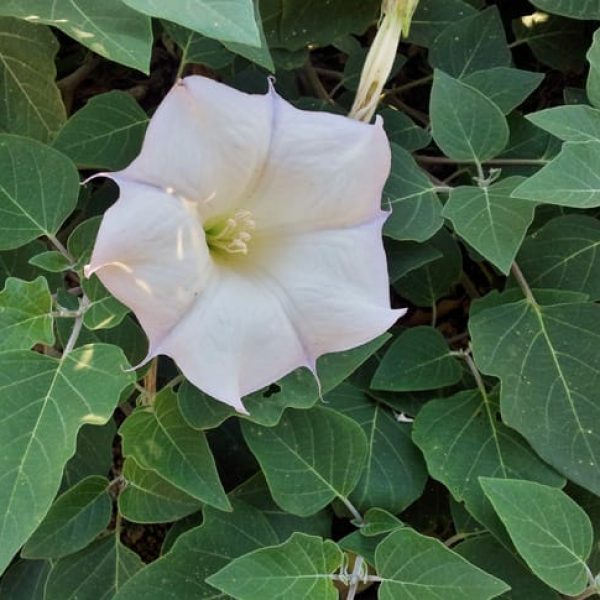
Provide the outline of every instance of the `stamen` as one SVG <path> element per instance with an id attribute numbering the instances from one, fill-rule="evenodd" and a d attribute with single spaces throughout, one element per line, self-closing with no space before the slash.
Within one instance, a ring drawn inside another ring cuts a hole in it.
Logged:
<path id="1" fill-rule="evenodd" d="M 222 251 L 232 254 L 248 254 L 248 244 L 252 238 L 251 231 L 255 230 L 256 224 L 250 211 L 243 209 L 237 209 L 232 215 L 214 222 L 205 229 L 207 244 L 212 251 Z"/>

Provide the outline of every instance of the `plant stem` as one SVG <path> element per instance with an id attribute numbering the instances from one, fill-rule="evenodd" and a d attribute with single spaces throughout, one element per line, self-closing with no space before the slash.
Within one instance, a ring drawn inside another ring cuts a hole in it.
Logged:
<path id="1" fill-rule="evenodd" d="M 347 592 L 346 600 L 354 600 L 356 595 L 358 586 L 360 582 L 360 575 L 364 560 L 362 556 L 358 555 L 355 559 L 354 566 L 351 575 L 348 593 Z"/>
<path id="2" fill-rule="evenodd" d="M 49 240 L 60 253 L 72 264 L 75 262 L 74 259 L 63 244 L 60 241 L 57 237 L 49 233 L 47 236 Z"/>
<path id="3" fill-rule="evenodd" d="M 80 334 L 82 328 L 84 315 L 89 303 L 87 296 L 84 295 L 80 301 L 79 315 L 75 319 L 71 333 L 63 350 L 63 358 L 69 354 L 73 349 Z"/>
<path id="4" fill-rule="evenodd" d="M 536 304 L 535 298 L 530 287 L 525 278 L 517 263 L 513 262 L 511 266 L 511 272 L 515 278 L 520 287 L 524 294 L 528 302 L 532 304 Z"/>
<path id="5" fill-rule="evenodd" d="M 497 159 L 490 159 L 483 162 L 483 164 L 495 166 L 543 166 L 551 162 L 546 159 L 508 158 L 499 158 Z M 444 165 L 461 165 L 465 164 L 472 165 L 477 165 L 476 161 L 469 159 L 454 159 L 443 156 L 419 155 L 413 155 L 417 161 L 425 164 Z"/>
<path id="6" fill-rule="evenodd" d="M 461 354 L 466 363 L 470 371 L 474 378 L 478 388 L 484 400 L 487 402 L 487 391 L 482 376 L 474 362 L 471 356 L 470 351 L 466 351 Z"/>
<path id="7" fill-rule="evenodd" d="M 304 71 L 307 80 L 318 97 L 330 104 L 335 104 L 320 79 L 314 67 L 311 62 L 309 57 L 304 66 Z"/>
<path id="8" fill-rule="evenodd" d="M 587 589 L 584 592 L 572 600 L 584 600 L 591 597 L 596 595 L 600 595 L 600 591 L 596 587 L 592 587 Z"/>
<path id="9" fill-rule="evenodd" d="M 433 80 L 433 75 L 431 74 L 415 80 L 414 80 L 398 86 L 393 87 L 385 92 L 385 96 L 399 94 L 411 89 L 427 84 Z"/>
<path id="10" fill-rule="evenodd" d="M 484 534 L 485 532 L 483 529 L 482 531 L 468 532 L 459 532 L 453 535 L 444 541 L 444 545 L 449 548 L 450 548 L 459 542 L 469 538 L 479 536 Z"/>
<path id="11" fill-rule="evenodd" d="M 358 524 L 360 526 L 364 525 L 364 520 L 362 516 L 358 510 L 354 506 L 350 501 L 350 500 L 340 495 L 339 498 L 343 503 L 352 515 L 354 519 Z"/>

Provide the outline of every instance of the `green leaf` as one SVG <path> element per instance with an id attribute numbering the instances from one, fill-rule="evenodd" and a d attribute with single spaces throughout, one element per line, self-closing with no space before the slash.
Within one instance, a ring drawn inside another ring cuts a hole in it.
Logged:
<path id="1" fill-rule="evenodd" d="M 412 152 L 426 147 L 431 141 L 431 136 L 429 132 L 417 125 L 404 113 L 397 109 L 390 107 L 384 107 L 379 113 L 383 117 L 385 130 L 391 142 L 400 146 L 406 150 Z"/>
<path id="2" fill-rule="evenodd" d="M 510 177 L 490 186 L 462 186 L 453 188 L 448 201 L 444 207 L 443 215 L 451 221 L 457 233 L 470 245 L 499 269 L 503 273 L 507 275 L 529 227 L 533 220 L 535 205 L 530 202 L 511 197 L 511 193 L 523 179 L 518 177 Z"/>
<path id="3" fill-rule="evenodd" d="M 364 523 L 359 532 L 364 536 L 369 537 L 377 536 L 384 533 L 388 533 L 400 527 L 404 526 L 403 522 L 395 516 L 385 510 L 378 508 L 369 508 L 364 515 Z"/>
<path id="4" fill-rule="evenodd" d="M 171 21 L 207 36 L 222 41 L 234 42 L 256 46 L 260 45 L 259 31 L 254 16 L 253 0 L 196 0 L 192 2 L 188 0 L 171 0 L 167 3 L 157 0 L 122 0 L 125 4 L 142 13 Z"/>
<path id="5" fill-rule="evenodd" d="M 427 175 L 418 165 L 408 151 L 392 142 L 392 164 L 390 176 L 385 186 L 383 194 L 383 206 L 385 210 L 391 206 L 392 212 L 384 226 L 384 235 L 397 240 L 410 240 L 422 242 L 428 240 L 442 227 L 443 221 L 441 214 L 442 206 L 435 192 L 435 186 Z"/>
<path id="6" fill-rule="evenodd" d="M 71 161 L 55 150 L 37 141 L 23 137 L 0 134 L 0 249 L 4 250 L 19 247 L 42 235 L 53 236 L 76 206 L 79 188 L 79 179 L 77 171 Z"/>
<path id="7" fill-rule="evenodd" d="M 70 598 L 81 600 L 111 600 L 134 574 L 142 569 L 143 564 L 138 555 L 120 543 L 117 535 L 111 535 L 95 542 L 80 552 L 61 559 L 54 564 L 46 585 L 46 591 L 45 600 L 63 600 Z"/>
<path id="8" fill-rule="evenodd" d="M 507 600 L 560 600 L 560 596 L 534 576 L 524 563 L 501 545 L 490 535 L 481 535 L 462 542 L 454 549 L 458 554 L 483 570 L 501 579 L 511 586 L 511 590 L 501 597 Z"/>
<path id="9" fill-rule="evenodd" d="M 58 251 L 45 251 L 30 258 L 28 263 L 46 271 L 51 272 L 60 273 L 70 269 L 71 265 L 70 260 Z"/>
<path id="10" fill-rule="evenodd" d="M 600 300 L 600 263 L 597 259 L 597 253 L 600 246 L 600 224 L 596 218 L 584 215 L 567 215 L 553 219 L 526 239 L 518 255 L 518 263 L 527 280 L 532 287 L 575 291 L 587 294 L 591 301 Z"/>
<path id="11" fill-rule="evenodd" d="M 432 44 L 439 34 L 451 24 L 461 20 L 468 16 L 476 14 L 476 10 L 470 5 L 462 0 L 421 0 L 418 4 L 412 20 L 408 40 L 415 44 L 428 47 Z"/>
<path id="12" fill-rule="evenodd" d="M 600 206 L 600 174 L 596 167 L 600 158 L 600 141 L 588 142 L 566 142 L 563 146 L 560 154 L 535 174 L 516 188 L 513 193 L 513 197 L 559 205 L 580 208 L 592 208 Z"/>
<path id="13" fill-rule="evenodd" d="M 22 18 L 34 23 L 42 23 L 56 27 L 96 53 L 111 60 L 135 68 L 148 75 L 152 42 L 152 33 L 149 19 L 126 6 L 119 0 L 104 0 L 100 2 L 93 0 L 65 0 L 58 2 L 51 0 L 5 0 L 0 8 L 0 14 Z"/>
<path id="14" fill-rule="evenodd" d="M 76 452 L 65 466 L 63 474 L 63 489 L 70 488 L 83 479 L 92 475 L 107 475 L 113 463 L 113 444 L 116 433 L 116 425 L 112 418 L 103 426 L 84 425 L 79 431 L 77 438 Z"/>
<path id="15" fill-rule="evenodd" d="M 494 67 L 509 67 L 512 59 L 505 37 L 503 24 L 497 7 L 494 6 L 448 25 L 434 41 L 429 51 L 429 61 L 433 68 L 438 69 L 455 78 L 461 79 L 472 73 L 483 70 L 488 70 Z"/>
<path id="16" fill-rule="evenodd" d="M 195 512 L 202 506 L 201 502 L 171 484 L 159 476 L 155 471 L 143 469 L 130 457 L 125 460 L 122 474 L 126 482 L 126 486 L 121 492 L 118 499 L 119 511 L 127 520 L 137 523 L 157 523 L 175 521 Z"/>
<path id="17" fill-rule="evenodd" d="M 259 549 L 236 559 L 219 571 L 208 578 L 207 582 L 232 597 L 241 600 L 248 600 L 260 598 L 299 600 L 310 598 L 317 598 L 324 600 L 338 600 L 339 594 L 330 575 L 342 566 L 343 554 L 337 545 L 332 541 L 296 532 L 285 542 L 277 546 Z"/>
<path id="18" fill-rule="evenodd" d="M 600 19 L 600 0 L 531 0 L 531 3 L 538 8 L 545 11 L 577 19 Z"/>
<path id="19" fill-rule="evenodd" d="M 586 91 L 590 102 L 597 107 L 600 107 L 600 30 L 596 30 L 593 38 L 593 42 L 586 56 L 590 66 L 586 87 Z M 596 4 L 599 4 L 598 0 L 595 0 Z"/>
<path id="20" fill-rule="evenodd" d="M 358 482 L 367 452 L 367 440 L 361 427 L 351 419 L 328 408 L 316 407 L 309 410 L 296 410 L 288 409 L 275 427 L 262 427 L 246 421 L 241 424 L 245 440 L 261 466 L 274 499 L 281 508 L 293 514 L 307 516 L 315 513 L 327 505 L 335 498 L 347 498 Z"/>
<path id="21" fill-rule="evenodd" d="M 401 242 L 386 240 L 386 251 L 388 262 L 388 269 L 390 277 L 390 282 L 394 283 L 399 279 L 410 272 L 431 262 L 442 257 L 442 253 L 430 244 L 410 242 Z"/>
<path id="22" fill-rule="evenodd" d="M 456 283 L 460 277 L 462 270 L 462 256 L 459 246 L 452 236 L 446 229 L 442 228 L 429 242 L 434 248 L 442 254 L 441 258 L 432 261 L 419 268 L 413 270 L 394 283 L 394 288 L 404 297 L 418 306 L 430 306 L 449 291 L 452 285 Z"/>
<path id="23" fill-rule="evenodd" d="M 53 321 L 50 313 L 52 309 L 52 299 L 46 279 L 41 276 L 30 282 L 10 277 L 6 281 L 4 289 L 0 293 L 0 350 L 27 350 L 37 343 L 49 345 L 54 344 Z"/>
<path id="24" fill-rule="evenodd" d="M 78 551 L 86 547 L 99 534 L 108 527 L 112 513 L 112 500 L 108 492 L 108 479 L 94 475 L 81 481 L 62 495 L 55 501 L 44 519 L 21 550 L 21 557 L 26 558 L 58 558 Z"/>
<path id="25" fill-rule="evenodd" d="M 389 339 L 389 335 L 385 334 L 368 343 L 348 351 L 323 355 L 317 361 L 317 372 L 320 383 L 320 389 L 312 373 L 305 369 L 298 369 L 266 389 L 249 395 L 244 398 L 244 403 L 250 413 L 247 418 L 256 423 L 267 426 L 275 425 L 286 408 L 309 408 L 317 402 L 320 394 L 325 394 L 341 383 Z M 189 383 L 184 383 L 179 392 L 179 402 L 182 415 L 191 426 L 197 429 L 207 429 L 214 428 L 230 417 L 240 415 L 234 409 L 205 395 Z"/>
<path id="26" fill-rule="evenodd" d="M 504 423 L 522 434 L 541 457 L 575 482 L 595 493 L 600 495 L 600 433 L 595 426 L 600 418 L 600 405 L 595 401 L 600 380 L 600 306 L 586 303 L 558 304 L 543 306 L 523 300 L 480 311 L 472 316 L 469 324 L 475 360 L 482 372 L 500 377 L 502 383 L 501 398 L 501 412 Z"/>
<path id="27" fill-rule="evenodd" d="M 22 279 L 31 280 L 40 274 L 38 269 L 33 267 L 30 263 L 31 258 L 46 250 L 47 246 L 38 240 L 34 240 L 28 244 L 12 251 L 8 251 L 0 252 L 0 285 L 3 286 L 7 278 L 11 276 L 17 276 Z M 62 277 L 49 274 L 47 279 L 52 287 L 62 283 Z"/>
<path id="28" fill-rule="evenodd" d="M 435 142 L 446 155 L 454 159 L 483 162 L 499 154 L 505 147 L 508 141 L 509 129 L 505 118 L 499 107 L 478 90 L 436 69 L 430 102 L 432 133 Z"/>
<path id="29" fill-rule="evenodd" d="M 375 507 L 386 510 L 395 514 L 400 513 L 422 495 L 427 478 L 427 472 L 421 455 L 411 440 L 409 424 L 398 422 L 389 408 L 372 400 L 360 389 L 346 382 L 326 396 L 326 400 L 332 408 L 351 418 L 361 426 L 368 442 L 366 463 L 360 472 L 360 479 L 349 497 L 352 504 L 362 511 Z"/>
<path id="30" fill-rule="evenodd" d="M 513 20 L 513 29 L 517 43 L 526 42 L 537 60 L 546 65 L 563 72 L 582 71 L 585 61 L 585 54 L 588 44 L 588 37 L 585 23 L 546 14 L 542 14 L 536 17 L 535 12 L 533 15 Z"/>
<path id="31" fill-rule="evenodd" d="M 464 503 L 469 513 L 504 543 L 506 536 L 479 484 L 477 476 L 491 476 L 501 478 L 519 478 L 536 480 L 546 484 L 560 486 L 565 482 L 537 456 L 517 433 L 498 420 L 499 410 L 497 396 L 490 394 L 483 395 L 479 390 L 466 390 L 447 398 L 433 400 L 425 404 L 416 417 L 413 427 L 413 439 L 423 453 L 431 476 L 444 484 L 456 500 Z"/>
<path id="32" fill-rule="evenodd" d="M 83 323 L 85 327 L 91 330 L 106 329 L 114 327 L 121 323 L 129 311 L 129 309 L 110 294 L 95 274 L 89 279 L 84 278 L 80 281 L 81 286 L 89 301 L 83 317 Z"/>
<path id="33" fill-rule="evenodd" d="M 217 40 L 203 36 L 187 28 L 168 21 L 162 21 L 162 25 L 169 37 L 173 39 L 177 45 L 181 50 L 181 56 L 180 60 L 182 65 L 193 64 L 202 64 L 216 70 L 225 68 L 234 61 L 235 56 Z"/>
<path id="34" fill-rule="evenodd" d="M 134 381 L 133 373 L 124 371 L 128 366 L 121 350 L 113 346 L 98 344 L 78 348 L 60 359 L 28 351 L 13 351 L 0 354 L 0 405 L 2 409 L 0 424 L 0 445 L 3 449 L 0 465 L 4 483 L 0 491 L 0 536 L 3 541 L 0 551 L 0 571 L 9 563 L 13 555 L 37 527 L 47 512 L 59 487 L 64 465 L 73 453 L 78 430 L 85 423 L 100 425 L 106 423 L 118 403 L 122 390 Z"/>
<path id="35" fill-rule="evenodd" d="M 509 589 L 505 583 L 479 569 L 454 552 L 448 549 L 438 540 L 424 536 L 408 528 L 402 528 L 390 533 L 377 548 L 375 556 L 377 571 L 382 580 L 379 592 L 379 600 L 438 600 L 443 597 L 455 600 L 487 600 L 498 596 Z"/>
<path id="36" fill-rule="evenodd" d="M 481 485 L 506 528 L 517 550 L 531 569 L 540 579 L 559 592 L 572 596 L 582 593 L 588 584 L 588 570 L 585 562 L 590 555 L 593 538 L 591 522 L 585 512 L 561 490 L 528 481 L 481 478 Z"/>
<path id="37" fill-rule="evenodd" d="M 340 548 L 347 552 L 362 556 L 369 565 L 375 568 L 375 553 L 378 546 L 385 537 L 384 534 L 369 536 L 362 535 L 360 531 L 356 530 L 337 542 Z"/>
<path id="38" fill-rule="evenodd" d="M 114 90 L 91 98 L 86 105 L 69 118 L 58 134 L 53 143 L 54 147 L 73 160 L 79 168 L 86 169 L 96 168 L 100 169 L 117 170 L 125 168 L 139 153 L 148 121 L 148 117 L 132 96 L 124 92 Z"/>
<path id="39" fill-rule="evenodd" d="M 541 83 L 545 74 L 506 67 L 496 67 L 474 72 L 463 78 L 464 82 L 478 90 L 491 100 L 501 109 L 504 114 L 508 114 L 522 103 Z"/>
<path id="40" fill-rule="evenodd" d="M 566 105 L 551 108 L 528 114 L 526 118 L 537 126 L 564 141 L 578 142 L 595 141 L 600 141 L 600 110 L 584 105 Z"/>
<path id="41" fill-rule="evenodd" d="M 10 18 L 0 18 L 0 76 L 3 82 L 3 100 L 0 106 L 0 131 L 35 138 L 44 142 L 51 140 L 66 119 L 66 113 L 59 90 L 55 82 L 56 72 L 54 61 L 59 45 L 51 31 L 47 28 Z M 6 165 L 2 165 L 1 170 L 7 178 Z"/>
<path id="42" fill-rule="evenodd" d="M 39 561 L 19 560 L 11 565 L 8 570 L 4 573 L 0 582 L 0 600 L 45 600 L 45 585 L 52 566 L 49 561 Z"/>
<path id="43" fill-rule="evenodd" d="M 437 330 L 431 327 L 421 326 L 407 329 L 394 340 L 393 344 L 389 347 L 378 366 L 371 383 L 373 389 L 389 391 L 415 391 L 435 389 L 456 384 L 462 378 L 462 370 L 459 361 L 450 354 L 450 349 L 443 335 Z"/>
<path id="44" fill-rule="evenodd" d="M 114 600 L 167 600 L 223 598 L 221 594 L 214 588 L 205 582 L 206 578 L 228 564 L 237 557 L 262 547 L 279 543 L 277 538 L 262 512 L 236 499 L 232 503 L 234 510 L 230 514 L 207 507 L 204 511 L 204 520 L 203 524 L 182 534 L 168 553 L 149 565 L 132 578 L 115 597 Z"/>
<path id="45" fill-rule="evenodd" d="M 126 419 L 119 431 L 122 441 L 123 454 L 127 457 L 133 457 L 138 465 L 143 469 L 156 471 L 159 476 L 191 496 L 222 510 L 231 510 L 230 505 L 219 478 L 211 451 L 204 434 L 188 425 L 180 413 L 176 395 L 170 388 L 166 388 L 156 396 L 151 407 L 138 408 Z"/>

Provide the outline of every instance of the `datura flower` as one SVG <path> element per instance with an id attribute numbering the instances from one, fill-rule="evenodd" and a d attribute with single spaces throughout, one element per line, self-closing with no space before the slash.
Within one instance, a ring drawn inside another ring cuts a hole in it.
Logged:
<path id="1" fill-rule="evenodd" d="M 96 274 L 111 293 L 134 312 L 149 339 L 149 359 L 160 354 L 172 357 L 187 379 L 205 393 L 245 413 L 241 397 L 268 385 L 300 366 L 315 372 L 315 361 L 321 354 L 353 348 L 370 340 L 388 329 L 404 311 L 390 309 L 388 278 L 380 231 L 387 215 L 380 207 L 381 193 L 390 168 L 390 151 L 380 118 L 373 126 L 334 114 L 297 110 L 272 89 L 264 95 L 246 94 L 204 77 L 190 76 L 177 83 L 159 106 L 149 124 L 140 155 L 124 170 L 107 175 L 120 187 L 120 197 L 103 217 L 86 275 Z"/>

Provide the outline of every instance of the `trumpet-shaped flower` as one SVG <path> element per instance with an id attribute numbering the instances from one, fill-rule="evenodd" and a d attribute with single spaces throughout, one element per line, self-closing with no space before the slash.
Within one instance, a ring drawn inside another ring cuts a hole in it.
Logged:
<path id="1" fill-rule="evenodd" d="M 96 274 L 113 295 L 133 310 L 149 339 L 149 358 L 162 354 L 172 357 L 188 380 L 208 394 L 244 413 L 241 397 L 267 385 L 300 366 L 315 371 L 315 361 L 321 354 L 348 349 L 366 342 L 385 331 L 403 312 L 390 309 L 386 262 L 380 233 L 386 214 L 380 208 L 381 191 L 390 169 L 390 151 L 380 120 L 374 126 L 331 114 L 297 110 L 271 90 L 265 95 L 248 95 L 206 78 L 193 76 L 181 80 L 168 94 L 151 119 L 140 155 L 124 171 L 108 174 L 120 187 L 120 198 L 104 215 L 86 275 Z"/>

